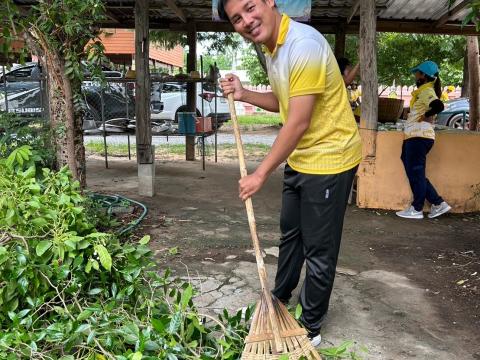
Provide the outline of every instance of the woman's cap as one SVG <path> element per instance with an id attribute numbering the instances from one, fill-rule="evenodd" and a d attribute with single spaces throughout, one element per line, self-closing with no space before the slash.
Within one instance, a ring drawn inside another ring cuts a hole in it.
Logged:
<path id="1" fill-rule="evenodd" d="M 434 77 L 438 76 L 439 71 L 439 67 L 438 66 L 435 62 L 431 61 L 426 61 L 411 69 L 412 74 L 418 71 L 419 71 L 430 77 L 434 78 Z"/>

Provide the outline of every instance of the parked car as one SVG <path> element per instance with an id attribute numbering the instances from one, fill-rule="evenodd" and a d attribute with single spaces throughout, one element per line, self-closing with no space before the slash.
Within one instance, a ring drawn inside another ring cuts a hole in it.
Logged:
<path id="1" fill-rule="evenodd" d="M 463 129 L 464 113 L 465 115 L 465 129 L 468 129 L 469 123 L 469 98 L 457 98 L 459 99 L 450 100 L 445 103 L 445 107 L 444 111 L 438 114 L 437 117 L 436 124 L 448 126 L 452 128 L 459 129 Z"/>
<path id="2" fill-rule="evenodd" d="M 83 81 L 82 86 L 82 91 L 84 111 L 84 117 L 83 126 L 84 130 L 95 131 L 102 125 L 102 110 L 106 121 L 114 120 L 115 125 L 121 119 L 134 119 L 135 113 L 135 105 L 133 91 L 122 83 L 108 82 L 102 91 L 100 83 L 92 81 Z M 2 75 L 0 86 L 0 110 L 6 111 L 5 96 L 5 88 L 7 93 L 8 103 L 8 111 L 21 114 L 25 116 L 40 117 L 44 111 L 43 106 L 46 95 L 41 89 L 41 68 L 38 63 L 28 63 L 5 73 L 6 86 Z M 107 80 L 122 78 L 123 73 L 102 68 Z M 152 102 L 152 113 L 160 113 L 163 109 L 163 102 Z M 102 96 L 104 106 L 102 107 Z"/>
<path id="3" fill-rule="evenodd" d="M 186 83 L 153 83 L 152 100 L 157 99 L 162 101 L 164 106 L 163 111 L 155 116 L 152 113 L 152 119 L 173 121 L 174 123 L 178 123 L 178 112 L 189 112 L 186 103 Z M 218 127 L 230 119 L 229 106 L 218 87 L 216 95 L 210 83 L 204 83 L 202 96 L 202 87 L 201 83 L 197 83 L 196 89 L 198 95 L 203 102 L 203 106 L 204 116 L 212 117 L 212 124 L 214 127 L 215 103 L 215 96 L 217 99 L 217 117 Z M 196 112 L 198 116 L 202 116 L 202 103 L 197 100 L 197 108 Z"/>

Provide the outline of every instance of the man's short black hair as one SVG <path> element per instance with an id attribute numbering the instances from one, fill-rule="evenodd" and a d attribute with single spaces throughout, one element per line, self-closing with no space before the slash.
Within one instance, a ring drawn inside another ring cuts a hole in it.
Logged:
<path id="1" fill-rule="evenodd" d="M 225 7 L 226 3 L 230 0 L 218 0 L 218 5 L 217 7 L 219 18 L 225 21 L 230 21 L 229 17 L 228 16 L 225 11 Z"/>

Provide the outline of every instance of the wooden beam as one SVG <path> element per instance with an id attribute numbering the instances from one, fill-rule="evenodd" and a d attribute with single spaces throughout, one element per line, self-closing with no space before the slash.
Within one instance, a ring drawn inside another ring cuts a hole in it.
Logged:
<path id="1" fill-rule="evenodd" d="M 349 23 L 356 14 L 359 8 L 361 0 L 356 0 L 354 4 L 353 4 L 350 12 L 347 19 L 347 23 Z"/>
<path id="2" fill-rule="evenodd" d="M 187 41 L 189 49 L 187 57 L 187 73 L 196 70 L 196 53 L 197 35 L 197 31 L 195 22 L 190 22 L 188 25 L 187 37 Z M 187 83 L 187 97 L 186 101 L 187 103 L 188 111 L 196 113 L 196 83 Z M 186 160 L 191 161 L 195 160 L 195 136 L 186 136 Z"/>
<path id="3" fill-rule="evenodd" d="M 182 9 L 177 6 L 174 0 L 165 0 L 166 3 L 171 10 L 185 23 L 187 23 L 187 20 L 185 15 Z"/>
<path id="4" fill-rule="evenodd" d="M 149 0 L 137 0 L 135 6 L 135 67 L 136 77 L 135 100 L 136 128 L 137 160 L 139 164 L 153 164 L 153 155 L 151 145 L 152 140 L 150 110 L 150 84 L 149 61 L 149 20 L 148 16 L 149 4 Z"/>
<path id="5" fill-rule="evenodd" d="M 360 126 L 362 130 L 363 146 L 363 151 L 364 157 L 375 158 L 377 122 L 378 114 L 378 89 L 377 66 L 376 37 L 376 21 L 375 0 L 362 0 L 360 6 L 360 64 L 362 91 L 362 104 Z"/>
<path id="6" fill-rule="evenodd" d="M 475 26 L 469 25 L 463 26 L 459 23 L 447 23 L 440 27 L 436 27 L 428 21 L 377 19 L 377 32 L 386 32 L 417 33 L 455 35 L 480 35 L 480 32 L 476 30 Z M 157 29 L 187 32 L 187 25 L 179 20 L 175 20 L 150 16 L 150 29 Z M 234 32 L 232 25 L 228 22 L 216 22 L 197 19 L 196 24 L 197 32 Z M 338 25 L 339 19 L 319 17 L 313 19 L 308 23 L 323 33 L 328 33 L 335 34 L 338 29 Z M 114 22 L 104 22 L 98 25 L 104 28 L 134 28 L 133 19 L 122 19 L 122 23 L 118 24 Z M 359 28 L 359 23 L 358 19 L 353 19 L 350 23 L 345 25 L 345 30 L 346 34 L 358 34 Z"/>
<path id="7" fill-rule="evenodd" d="M 377 20 L 377 32 L 384 32 L 412 33 L 427 34 L 436 34 L 474 36 L 480 34 L 474 26 L 462 26 L 459 24 L 446 24 L 439 28 L 435 28 L 432 24 L 412 21 Z M 166 19 L 151 20 L 150 21 L 150 29 L 187 32 L 187 25 L 178 21 L 173 21 Z M 229 23 L 202 21 L 197 21 L 197 32 L 234 32 L 233 28 Z M 331 18 L 315 18 L 309 24 L 322 33 L 329 34 L 335 34 L 338 28 L 338 21 L 333 23 Z M 133 19 L 123 21 L 119 24 L 115 22 L 103 22 L 98 25 L 102 28 L 111 28 L 134 29 Z M 359 21 L 353 20 L 351 23 L 346 25 L 345 30 L 346 34 L 358 34 L 359 30 Z"/>
<path id="8" fill-rule="evenodd" d="M 106 11 L 106 16 L 114 21 L 115 21 L 115 26 L 117 26 L 122 23 L 121 19 L 119 18 L 115 15 L 109 10 Z"/>
<path id="9" fill-rule="evenodd" d="M 337 59 L 345 56 L 345 55 L 346 33 L 344 24 L 340 24 L 336 33 L 335 34 L 335 47 L 334 52 L 335 56 Z"/>
<path id="10" fill-rule="evenodd" d="M 480 118 L 480 80 L 479 57 L 479 50 L 478 37 L 474 36 L 469 36 L 467 40 L 468 56 L 469 82 L 470 101 L 469 102 L 469 114 L 470 130 L 476 131 L 479 130 Z"/>
<path id="11" fill-rule="evenodd" d="M 463 26 L 460 24 L 445 24 L 440 27 L 436 27 L 428 22 L 404 21 L 378 20 L 377 23 L 377 32 L 389 32 L 412 33 L 437 34 L 454 35 L 479 35 L 480 33 L 476 30 L 475 26 Z"/>
<path id="12" fill-rule="evenodd" d="M 452 8 L 449 8 L 439 19 L 435 24 L 434 26 L 436 27 L 440 27 L 448 22 L 448 20 L 457 14 L 461 11 L 465 9 L 465 7 L 471 3 L 471 0 L 464 0 L 456 6 Z"/>

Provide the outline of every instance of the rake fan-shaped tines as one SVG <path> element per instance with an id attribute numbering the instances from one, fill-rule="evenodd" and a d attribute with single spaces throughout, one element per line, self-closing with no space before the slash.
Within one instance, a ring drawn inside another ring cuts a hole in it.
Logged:
<path id="1" fill-rule="evenodd" d="M 254 314 L 249 334 L 245 340 L 245 347 L 241 359 L 244 360 L 270 360 L 279 359 L 284 354 L 288 355 L 288 360 L 305 359 L 314 359 L 321 360 L 320 356 L 311 343 L 307 336 L 307 331 L 301 327 L 288 311 L 286 307 L 279 300 L 272 296 L 272 300 L 276 318 L 278 323 L 282 349 L 284 350 L 280 352 L 275 351 L 274 337 L 268 313 L 267 302 L 263 293 L 261 299 L 257 304 Z"/>

